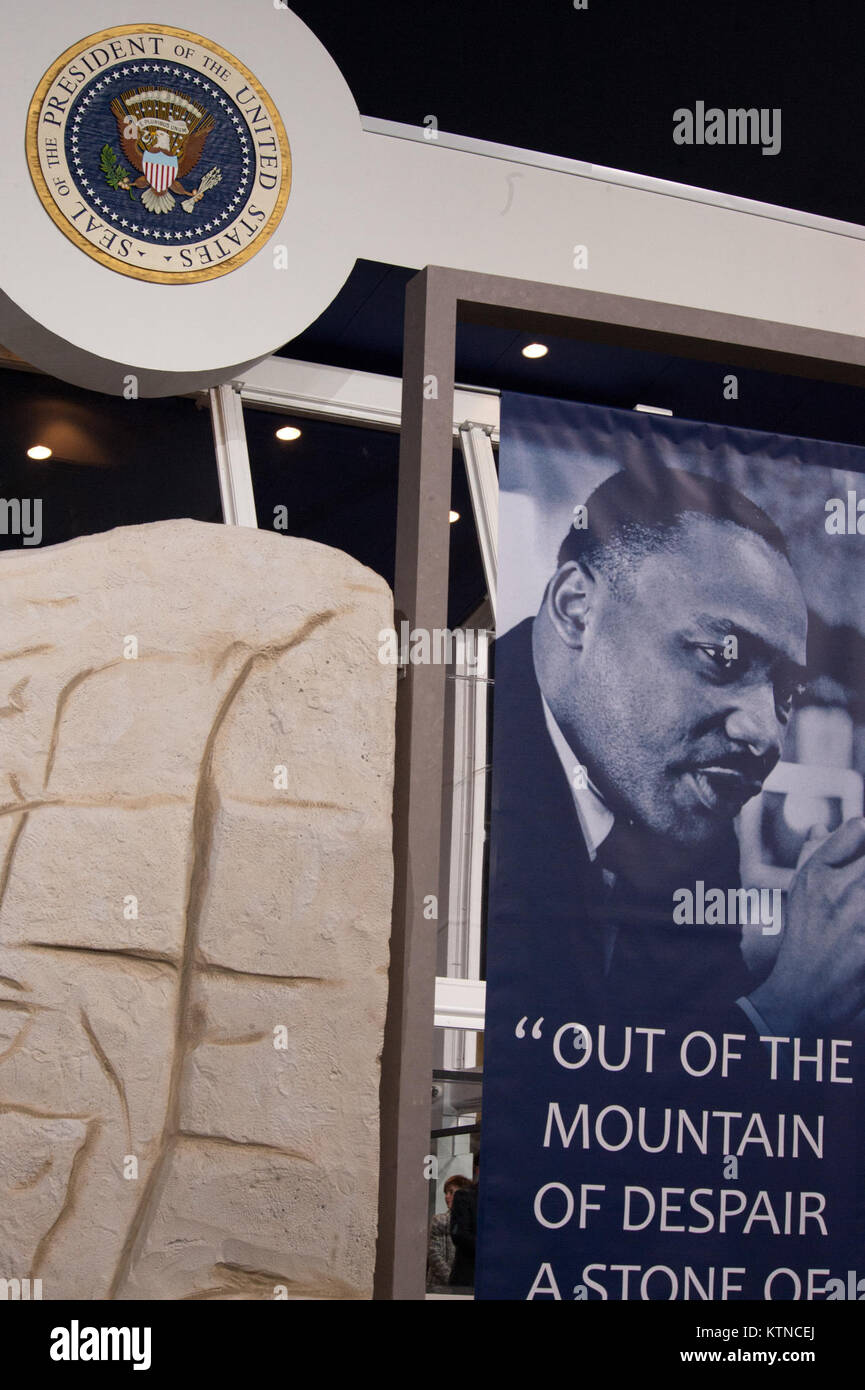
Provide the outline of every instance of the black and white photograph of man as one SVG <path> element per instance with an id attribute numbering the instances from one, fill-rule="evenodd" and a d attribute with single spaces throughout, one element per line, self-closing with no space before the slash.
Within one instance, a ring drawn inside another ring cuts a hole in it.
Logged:
<path id="1" fill-rule="evenodd" d="M 500 469 L 499 607 L 495 648 L 483 1160 L 492 1176 L 481 1191 L 479 1288 L 481 1298 L 797 1298 L 814 1268 L 854 1263 L 863 1231 L 858 1103 L 865 996 L 865 604 L 855 488 L 865 461 L 860 449 L 528 397 L 504 399 Z M 853 532 L 834 524 L 843 501 Z M 781 1295 L 777 1268 L 793 1270 Z"/>
<path id="2" fill-rule="evenodd" d="M 572 976 L 568 985 L 590 1009 L 599 1002 L 628 1013 L 738 1010 L 738 1021 L 762 1032 L 806 1034 L 852 1025 L 865 1006 L 865 824 L 861 806 L 828 834 L 820 797 L 784 901 L 783 926 L 749 911 L 758 898 L 743 896 L 737 819 L 785 756 L 792 725 L 807 703 L 835 718 L 850 712 L 815 698 L 812 683 L 830 684 L 809 653 L 809 604 L 782 531 L 769 514 L 730 481 L 666 464 L 646 450 L 583 496 L 560 544 L 536 613 L 511 628 L 497 641 L 496 735 L 507 752 L 495 796 L 493 933 L 500 921 L 516 924 L 539 918 L 567 939 L 544 946 Z M 718 899 L 697 925 L 675 909 L 675 894 L 698 892 Z M 813 561 L 848 539 L 829 535 L 819 515 L 812 545 Z M 748 938 L 773 936 L 773 959 L 762 946 L 762 969 L 747 961 Z"/>

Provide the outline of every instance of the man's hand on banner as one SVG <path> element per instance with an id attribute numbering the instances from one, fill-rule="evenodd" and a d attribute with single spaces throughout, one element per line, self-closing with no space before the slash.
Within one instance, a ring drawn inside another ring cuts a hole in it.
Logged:
<path id="1" fill-rule="evenodd" d="M 754 1006 L 776 1033 L 789 1036 L 810 1035 L 853 1022 L 865 1009 L 865 818 L 851 819 L 823 839 L 809 837 L 800 855 L 800 864 L 788 895 L 785 929 L 775 965 L 767 979 L 750 997 Z"/>
<path id="2" fill-rule="evenodd" d="M 815 851 L 820 843 L 826 839 L 830 833 L 825 825 L 817 823 L 811 827 L 799 853 L 796 866 L 797 871 L 801 869 Z"/>

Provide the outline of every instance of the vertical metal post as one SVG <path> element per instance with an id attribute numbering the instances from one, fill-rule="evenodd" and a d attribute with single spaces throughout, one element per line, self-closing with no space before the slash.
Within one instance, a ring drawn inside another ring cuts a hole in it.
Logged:
<path id="1" fill-rule="evenodd" d="M 231 383 L 208 391 L 224 524 L 257 528 L 257 518 L 243 415 L 243 408 L 239 389 Z"/>
<path id="2" fill-rule="evenodd" d="M 381 1145 L 378 1242 L 375 1295 L 378 1299 L 420 1299 L 424 1298 L 428 1195 L 423 1163 L 429 1148 L 437 935 L 437 921 L 424 917 L 424 897 L 438 894 L 444 742 L 445 665 L 409 665 L 398 683 L 394 809 L 395 878 L 388 1008 L 381 1074 Z M 408 283 L 406 301 L 395 586 L 395 621 L 431 631 L 446 627 L 449 554 L 456 304 L 435 292 L 439 272 L 427 268 Z"/>
<path id="3" fill-rule="evenodd" d="M 491 633 L 481 630 L 454 633 L 456 649 L 452 683 L 454 704 L 452 813 L 450 826 L 447 977 L 479 980 L 481 956 L 487 765 L 487 729 L 489 713 L 488 653 Z M 460 1070 L 477 1065 L 476 1033 L 463 1029 L 446 1031 L 443 1064 L 447 1070 Z"/>
<path id="4" fill-rule="evenodd" d="M 477 533 L 492 612 L 494 621 L 497 613 L 498 494 L 498 480 L 489 429 L 467 422 L 460 426 L 459 435 L 470 491 Z"/>

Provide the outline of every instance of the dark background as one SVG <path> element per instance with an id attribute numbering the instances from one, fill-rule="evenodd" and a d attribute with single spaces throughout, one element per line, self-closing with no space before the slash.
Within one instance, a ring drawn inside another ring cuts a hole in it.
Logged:
<path id="1" fill-rule="evenodd" d="M 863 151 L 865 144 L 865 6 L 850 0 L 588 0 L 588 10 L 574 10 L 572 0 L 469 0 L 357 2 L 353 0 L 293 0 L 291 7 L 317 35 L 341 69 L 363 114 L 422 126 L 425 115 L 434 113 L 442 130 L 695 185 L 859 223 L 865 222 Z M 699 101 L 718 107 L 781 108 L 782 147 L 776 156 L 763 156 L 759 147 L 674 145 L 672 111 Z"/>

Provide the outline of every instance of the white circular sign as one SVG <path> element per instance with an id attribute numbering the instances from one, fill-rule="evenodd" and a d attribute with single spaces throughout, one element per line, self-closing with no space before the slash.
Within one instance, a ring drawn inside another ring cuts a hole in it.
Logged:
<path id="1" fill-rule="evenodd" d="M 176 28 L 146 25 L 115 27 L 90 36 L 64 53 L 44 76 L 32 100 L 27 125 L 27 147 L 32 179 L 45 209 L 69 239 L 97 261 L 121 273 L 156 283 L 187 284 L 229 273 L 262 248 L 280 220 L 290 193 L 291 156 L 283 124 L 266 91 L 239 60 L 211 41 Z"/>
<path id="2" fill-rule="evenodd" d="M 0 344 L 39 368 L 78 385 L 120 395 L 132 373 L 142 397 L 185 392 L 229 381 L 301 333 L 332 302 L 353 267 L 367 156 L 357 106 L 332 58 L 296 15 L 273 0 L 173 0 L 170 15 L 161 4 L 149 16 L 129 0 L 42 0 L 39 6 L 21 7 L 5 38 L 6 75 L 0 93 L 0 119 L 8 138 L 0 172 Z"/>

